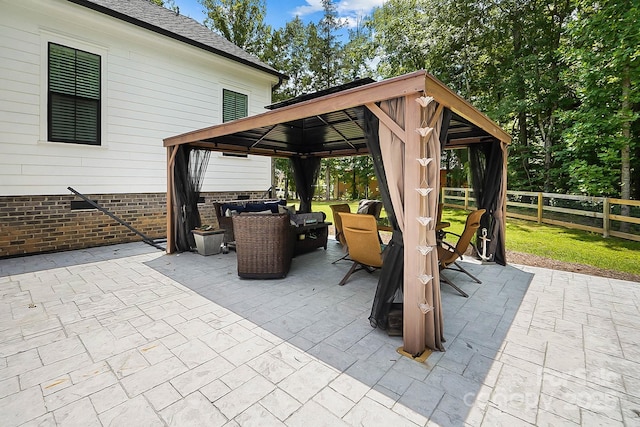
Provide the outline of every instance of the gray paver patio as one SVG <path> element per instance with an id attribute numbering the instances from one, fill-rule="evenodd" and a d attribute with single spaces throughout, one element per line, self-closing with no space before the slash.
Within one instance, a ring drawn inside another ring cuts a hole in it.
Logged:
<path id="1" fill-rule="evenodd" d="M 329 248 L 296 257 L 286 280 L 240 280 L 236 274 L 234 253 L 205 257 L 190 253 L 169 256 L 141 243 L 0 260 L 0 425 L 69 425 L 344 426 L 615 425 L 640 425 L 640 284 L 531 267 L 484 265 L 467 261 L 468 268 L 484 282 L 479 285 L 453 272 L 445 273 L 471 295 L 467 300 L 443 284 L 442 292 L 447 352 L 432 353 L 423 364 L 398 354 L 402 340 L 370 327 L 368 318 L 378 276 L 356 273 L 343 288 L 336 285 L 350 265 L 346 262 L 331 264 L 340 254 L 337 243 L 329 241 Z"/>

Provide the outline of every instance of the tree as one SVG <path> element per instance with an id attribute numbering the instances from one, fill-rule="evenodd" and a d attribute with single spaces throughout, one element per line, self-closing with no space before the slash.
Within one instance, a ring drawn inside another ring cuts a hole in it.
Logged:
<path id="1" fill-rule="evenodd" d="M 285 158 L 272 158 L 273 163 L 276 170 L 276 175 L 281 177 L 282 181 L 282 185 L 284 190 L 284 199 L 290 199 L 290 194 L 289 192 L 291 184 L 295 182 L 293 175 L 293 171 L 290 165 L 289 159 Z"/>
<path id="2" fill-rule="evenodd" d="M 341 81 L 352 81 L 362 77 L 375 77 L 374 62 L 373 58 L 374 56 L 372 44 L 368 43 L 371 37 L 370 31 L 364 24 L 364 19 L 359 19 L 355 28 L 348 31 L 349 37 L 348 42 L 344 45 L 342 54 Z"/>
<path id="3" fill-rule="evenodd" d="M 149 0 L 150 2 L 155 4 L 159 6 L 161 6 L 174 11 L 174 12 L 179 13 L 179 7 L 176 5 L 174 0 Z"/>
<path id="4" fill-rule="evenodd" d="M 315 88 L 318 90 L 326 89 L 341 83 L 340 78 L 340 73 L 343 47 L 336 33 L 336 32 L 345 25 L 338 20 L 336 7 L 331 0 L 322 0 L 322 4 L 324 13 L 322 18 L 317 26 L 315 33 L 310 34 L 310 48 L 315 54 L 311 56 L 310 68 L 316 78 Z"/>
<path id="5" fill-rule="evenodd" d="M 365 26 L 372 36 L 369 42 L 372 59 L 377 58 L 377 73 L 384 78 L 392 77 L 425 68 L 427 61 L 427 53 L 429 44 L 433 39 L 430 35 L 431 29 L 426 14 L 425 0 L 389 0 L 382 6 L 375 9 L 370 17 L 365 22 Z"/>
<path id="6" fill-rule="evenodd" d="M 640 35 L 637 24 L 640 13 L 638 3 L 625 1 L 619 2 L 607 0 L 596 3 L 584 0 L 580 0 L 575 18 L 571 23 L 569 30 L 574 42 L 566 51 L 570 64 L 566 77 L 573 83 L 579 106 L 565 115 L 565 119 L 570 125 L 564 136 L 567 142 L 565 160 L 569 165 L 574 185 L 586 194 L 618 195 L 622 198 L 631 198 L 631 170 L 640 166 L 638 159 L 634 159 L 632 166 L 631 152 L 637 148 L 639 135 L 631 131 L 638 125 L 640 102 Z M 628 206 L 621 212 L 628 215 Z"/>
<path id="7" fill-rule="evenodd" d="M 314 77 L 309 67 L 310 59 L 312 55 L 308 41 L 310 28 L 304 24 L 300 18 L 296 17 L 291 21 L 286 23 L 285 27 L 274 31 L 266 50 L 265 61 L 288 76 L 288 80 L 276 90 L 273 96 L 275 101 L 285 100 L 314 90 L 313 85 Z"/>
<path id="8" fill-rule="evenodd" d="M 266 4 L 264 0 L 199 0 L 207 12 L 204 24 L 239 47 L 259 57 L 265 48 L 265 43 L 272 29 L 263 22 L 266 12 Z"/>

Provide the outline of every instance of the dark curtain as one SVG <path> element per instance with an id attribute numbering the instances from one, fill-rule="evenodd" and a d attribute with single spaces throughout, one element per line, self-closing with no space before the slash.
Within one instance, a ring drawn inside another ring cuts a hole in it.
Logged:
<path id="1" fill-rule="evenodd" d="M 502 229 L 502 221 L 497 219 L 501 208 L 498 204 L 502 185 L 503 167 L 503 153 L 500 143 L 494 141 L 470 145 L 470 155 L 472 182 L 477 208 L 487 210 L 481 220 L 479 232 L 486 227 L 488 236 L 491 240 L 488 245 L 487 252 L 489 256 L 493 255 L 492 261 L 502 265 L 506 265 L 505 243 L 501 237 L 505 235 Z"/>
<path id="2" fill-rule="evenodd" d="M 202 225 L 198 207 L 198 202 L 203 181 L 211 151 L 194 149 L 185 145 L 178 146 L 174 162 L 174 224 L 176 249 L 180 252 L 189 251 L 196 246 L 191 230 Z"/>
<path id="3" fill-rule="evenodd" d="M 307 213 L 311 212 L 311 205 L 315 190 L 315 185 L 318 179 L 320 170 L 320 163 L 321 159 L 318 157 L 309 157 L 305 158 L 297 157 L 291 157 L 290 161 L 293 171 L 297 193 L 300 199 L 299 213 Z"/>
<path id="4" fill-rule="evenodd" d="M 447 143 L 448 130 L 452 114 L 451 110 L 445 107 L 443 111 L 443 116 L 441 129 L 440 134 L 440 144 L 442 150 L 446 147 Z M 442 182 L 440 185 L 443 186 Z"/>
<path id="5" fill-rule="evenodd" d="M 367 147 L 373 160 L 374 171 L 377 179 L 382 201 L 390 224 L 393 230 L 391 239 L 385 251 L 384 260 L 375 294 L 371 313 L 369 318 L 371 326 L 386 329 L 388 325 L 388 315 L 396 293 L 403 286 L 404 254 L 403 237 L 398 224 L 389 194 L 389 190 L 381 153 L 378 133 L 379 121 L 375 115 L 365 108 L 364 112 L 365 122 L 365 131 Z"/>

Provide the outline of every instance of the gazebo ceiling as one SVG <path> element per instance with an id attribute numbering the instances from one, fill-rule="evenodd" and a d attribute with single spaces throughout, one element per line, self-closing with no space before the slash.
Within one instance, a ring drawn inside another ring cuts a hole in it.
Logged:
<path id="1" fill-rule="evenodd" d="M 485 141 L 502 141 L 509 143 L 511 138 L 494 123 L 424 71 L 379 82 L 363 79 L 313 94 L 308 94 L 269 106 L 270 111 L 257 115 L 165 139 L 164 146 L 188 144 L 216 151 L 236 153 L 265 155 L 278 157 L 307 156 L 334 157 L 367 154 L 364 130 L 364 113 L 366 105 L 416 92 L 417 96 L 422 92 L 451 109 L 452 115 L 447 136 L 447 146 L 458 147 Z"/>

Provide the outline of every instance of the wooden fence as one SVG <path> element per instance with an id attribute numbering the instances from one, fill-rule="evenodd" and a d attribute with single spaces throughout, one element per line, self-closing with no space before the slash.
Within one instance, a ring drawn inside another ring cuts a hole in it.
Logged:
<path id="1" fill-rule="evenodd" d="M 605 237 L 612 236 L 631 240 L 640 241 L 640 201 L 600 197 L 593 197 L 539 192 L 507 191 L 507 217 L 515 218 L 588 231 L 601 234 Z M 475 208 L 475 200 L 473 196 L 473 190 L 469 188 L 463 188 L 443 187 L 441 197 L 441 201 L 445 206 L 469 210 Z M 629 206 L 629 215 L 622 215 L 622 206 Z"/>

